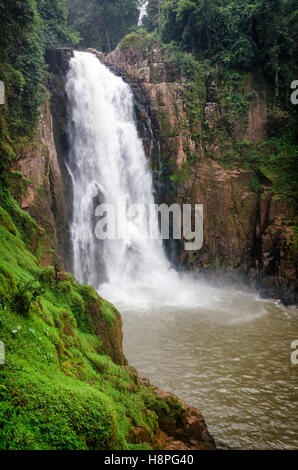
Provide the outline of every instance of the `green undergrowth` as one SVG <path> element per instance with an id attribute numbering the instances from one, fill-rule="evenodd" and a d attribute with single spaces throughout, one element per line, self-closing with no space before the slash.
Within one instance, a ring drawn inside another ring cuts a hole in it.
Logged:
<path id="1" fill-rule="evenodd" d="M 10 214 L 1 204 L 0 211 L 0 339 L 5 345 L 5 364 L 0 366 L 0 449 L 149 449 L 153 447 L 159 420 L 171 419 L 172 410 L 160 400 L 152 390 L 141 385 L 136 371 L 128 366 L 115 364 L 105 349 L 104 329 L 121 322 L 119 314 L 113 306 L 99 297 L 91 287 L 78 285 L 72 276 L 66 273 L 59 277 L 54 267 L 40 268 L 36 257 L 28 249 L 28 240 L 34 231 L 40 232 L 35 223 L 10 199 Z M 97 318 L 91 315 L 89 309 L 95 303 L 98 308 Z M 126 364 L 122 352 L 118 352 L 120 363 Z M 117 337 L 111 339 L 116 349 Z M 135 430 L 142 428 L 141 434 Z M 145 436 L 141 442 L 139 435 Z"/>

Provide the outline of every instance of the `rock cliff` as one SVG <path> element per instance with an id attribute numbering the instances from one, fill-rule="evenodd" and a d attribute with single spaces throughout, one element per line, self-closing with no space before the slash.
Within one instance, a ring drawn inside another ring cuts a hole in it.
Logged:
<path id="1" fill-rule="evenodd" d="M 15 197 L 19 202 L 22 209 L 28 212 L 40 226 L 44 229 L 42 242 L 43 248 L 41 258 L 41 265 L 46 266 L 50 264 L 57 264 L 63 265 L 62 257 L 63 255 L 62 243 L 63 235 L 66 225 L 66 215 L 65 202 L 62 177 L 54 140 L 53 131 L 53 124 L 49 101 L 47 99 L 40 109 L 40 113 L 38 123 L 33 141 L 21 145 L 18 154 L 18 158 L 14 164 L 11 175 L 13 192 Z"/>
<path id="2" fill-rule="evenodd" d="M 71 252 L 69 228 L 69 222 L 71 215 L 71 196 L 72 192 L 70 178 L 66 168 L 67 154 L 67 142 L 66 131 L 67 121 L 66 96 L 64 84 L 70 58 L 73 54 L 73 50 L 66 48 L 46 50 L 46 58 L 49 73 L 45 88 L 46 99 L 40 108 L 39 117 L 33 138 L 22 143 L 19 147 L 16 160 L 12 168 L 11 178 L 14 197 L 18 200 L 22 209 L 28 212 L 42 228 L 42 242 L 41 265 L 57 264 L 71 270 Z"/>

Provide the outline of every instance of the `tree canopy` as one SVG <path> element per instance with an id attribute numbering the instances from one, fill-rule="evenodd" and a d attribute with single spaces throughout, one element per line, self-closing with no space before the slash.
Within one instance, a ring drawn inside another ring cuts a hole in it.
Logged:
<path id="1" fill-rule="evenodd" d="M 147 15 L 144 19 L 143 24 L 150 31 L 154 30 L 160 31 L 162 42 L 167 43 L 175 43 L 183 50 L 191 53 L 198 58 L 206 58 L 218 63 L 243 70 L 261 67 L 268 80 L 273 84 L 276 95 L 283 94 L 285 89 L 295 77 L 293 74 L 297 67 L 298 41 L 298 12 L 296 0 L 149 0 Z"/>

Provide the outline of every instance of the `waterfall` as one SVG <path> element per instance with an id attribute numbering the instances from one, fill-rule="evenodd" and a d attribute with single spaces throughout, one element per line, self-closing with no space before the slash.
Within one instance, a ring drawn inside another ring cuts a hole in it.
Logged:
<path id="1" fill-rule="evenodd" d="M 152 176 L 149 170 L 142 143 L 138 136 L 136 124 L 134 120 L 134 101 L 131 89 L 121 78 L 114 75 L 91 53 L 75 52 L 68 75 L 66 88 L 71 118 L 68 129 L 70 144 L 68 167 L 73 182 L 73 219 L 71 227 L 71 233 L 73 249 L 73 271 L 79 282 L 91 284 L 102 292 L 110 286 L 113 292 L 106 292 L 112 296 L 115 290 L 128 293 L 129 289 L 136 291 L 138 286 L 148 287 L 154 284 L 159 289 L 169 274 L 170 264 L 165 255 L 161 240 L 147 240 L 144 235 L 145 220 L 126 218 L 127 230 L 131 238 L 120 240 L 98 240 L 95 236 L 95 206 L 100 203 L 110 204 L 116 207 L 119 201 L 123 201 L 129 206 L 133 204 L 143 204 L 149 212 L 149 208 L 154 202 Z M 157 216 L 153 222 L 158 225 Z"/>
<path id="2" fill-rule="evenodd" d="M 121 78 L 116 76 L 91 53 L 76 52 L 70 63 L 66 86 L 70 116 L 68 128 L 68 134 L 70 147 L 67 165 L 72 180 L 73 192 L 73 214 L 71 228 L 71 239 L 73 251 L 73 272 L 79 282 L 92 285 L 100 294 L 120 307 L 130 306 L 145 310 L 153 306 L 193 308 L 204 307 L 212 309 L 216 308 L 223 312 L 230 312 L 235 296 L 239 295 L 235 289 L 218 289 L 205 284 L 189 275 L 179 275 L 171 266 L 165 254 L 161 240 L 148 239 L 145 235 L 146 218 L 128 216 L 126 212 L 122 216 L 127 227 L 127 235 L 119 239 L 100 240 L 95 236 L 96 218 L 96 207 L 100 204 L 109 204 L 115 207 L 122 201 L 128 206 L 139 203 L 147 209 L 154 203 L 152 176 L 134 120 L 134 101 L 131 89 Z M 158 232 L 158 219 L 156 215 L 151 221 Z M 250 300 L 255 306 L 255 295 Z"/>
<path id="3" fill-rule="evenodd" d="M 148 0 L 143 0 L 143 1 L 139 9 L 140 14 L 139 15 L 138 25 L 141 26 L 142 26 L 143 19 L 146 15 L 147 14 Z"/>

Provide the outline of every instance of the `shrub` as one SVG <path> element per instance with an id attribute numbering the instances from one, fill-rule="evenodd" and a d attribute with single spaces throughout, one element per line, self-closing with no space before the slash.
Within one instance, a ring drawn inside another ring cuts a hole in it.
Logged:
<path id="1" fill-rule="evenodd" d="M 29 312 L 31 306 L 33 302 L 37 300 L 45 292 L 42 286 L 38 283 L 34 281 L 27 282 L 21 282 L 17 284 L 17 291 L 15 295 L 15 307 L 18 312 L 26 316 Z"/>
<path id="2" fill-rule="evenodd" d="M 44 268 L 43 268 L 39 275 L 39 278 L 41 282 L 53 289 L 56 285 L 56 281 L 55 268 L 52 266 L 48 266 Z"/>

